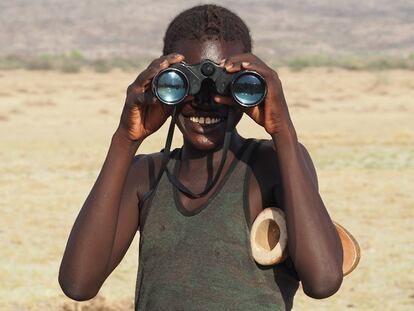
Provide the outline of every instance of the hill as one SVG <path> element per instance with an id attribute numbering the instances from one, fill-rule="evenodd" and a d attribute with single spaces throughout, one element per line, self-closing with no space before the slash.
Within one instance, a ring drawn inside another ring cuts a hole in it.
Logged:
<path id="1" fill-rule="evenodd" d="M 160 54 L 164 32 L 170 20 L 179 12 L 194 5 L 210 1 L 187 1 L 179 0 L 171 1 L 147 0 L 137 1 L 115 0 L 70 1 L 54 0 L 1 0 L 0 8 L 0 56 L 15 55 L 38 55 L 44 53 L 61 53 L 77 49 L 90 58 L 107 58 L 115 55 L 125 57 L 142 55 L 152 57 Z M 360 54 L 381 53 L 405 55 L 414 51 L 414 2 L 402 0 L 387 1 L 383 0 L 360 1 L 356 0 L 341 1 L 337 0 L 266 0 L 262 1 L 244 0 L 221 1 L 220 4 L 238 13 L 247 23 L 251 29 L 255 43 L 255 50 L 259 55 L 280 57 L 316 54 L 358 53 Z"/>

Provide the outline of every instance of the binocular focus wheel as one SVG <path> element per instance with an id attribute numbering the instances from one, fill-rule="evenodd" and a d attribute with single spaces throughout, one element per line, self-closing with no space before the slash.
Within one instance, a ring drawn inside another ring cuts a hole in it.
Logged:
<path id="1" fill-rule="evenodd" d="M 277 264 L 286 259 L 288 255 L 287 244 L 287 230 L 284 212 L 280 209 L 276 208 L 265 208 L 256 218 L 251 229 L 250 236 L 252 255 L 255 261 L 262 265 L 272 265 Z M 344 276 L 350 273 L 355 269 L 359 262 L 361 254 L 359 245 L 355 238 L 342 226 L 335 222 L 334 223 L 341 241 L 343 252 L 343 264 L 342 268 Z"/>

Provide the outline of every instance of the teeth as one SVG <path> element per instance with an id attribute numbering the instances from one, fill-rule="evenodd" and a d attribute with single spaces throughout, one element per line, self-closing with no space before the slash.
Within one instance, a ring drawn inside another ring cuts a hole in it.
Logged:
<path id="1" fill-rule="evenodd" d="M 201 117 L 190 117 L 189 119 L 193 122 L 201 124 L 215 124 L 220 122 L 222 120 L 219 118 Z"/>

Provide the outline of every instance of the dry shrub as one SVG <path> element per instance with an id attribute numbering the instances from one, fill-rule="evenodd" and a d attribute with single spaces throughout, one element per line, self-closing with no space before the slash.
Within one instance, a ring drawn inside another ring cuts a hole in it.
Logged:
<path id="1" fill-rule="evenodd" d="M 22 114 L 23 113 L 20 109 L 14 108 L 10 110 L 10 113 L 12 114 L 19 115 L 17 114 Z"/>
<path id="2" fill-rule="evenodd" d="M 294 102 L 289 105 L 296 108 L 302 108 L 306 109 L 310 108 L 310 105 L 305 103 L 299 102 Z"/>
<path id="3" fill-rule="evenodd" d="M 11 92 L 0 91 L 0 97 L 9 97 L 13 95 L 14 94 L 9 93 Z"/>
<path id="4" fill-rule="evenodd" d="M 2 115 L 0 115 L 0 122 L 5 122 L 9 120 L 10 119 L 6 116 Z"/>
<path id="5" fill-rule="evenodd" d="M 110 113 L 109 110 L 103 108 L 99 110 L 98 113 L 104 115 L 108 115 Z"/>
<path id="6" fill-rule="evenodd" d="M 38 100 L 34 101 L 27 101 L 23 104 L 27 106 L 38 107 L 47 107 L 56 106 L 56 103 L 50 100 Z"/>

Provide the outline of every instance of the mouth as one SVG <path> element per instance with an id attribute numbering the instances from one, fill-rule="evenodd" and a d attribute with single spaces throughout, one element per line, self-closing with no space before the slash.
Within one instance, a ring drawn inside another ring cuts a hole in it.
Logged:
<path id="1" fill-rule="evenodd" d="M 206 112 L 195 112 L 188 114 L 182 114 L 183 120 L 185 127 L 191 132 L 204 135 L 209 134 L 225 132 L 224 131 L 227 118 L 226 117 L 216 113 Z"/>
<path id="2" fill-rule="evenodd" d="M 194 104 L 194 103 L 190 101 L 182 106 L 179 119 L 180 119 L 184 130 L 189 134 L 191 133 L 194 134 L 214 136 L 220 136 L 225 133 L 227 121 L 228 111 L 228 107 L 216 105 L 212 107 L 209 105 L 203 105 L 199 106 Z"/>
<path id="3" fill-rule="evenodd" d="M 216 116 L 217 117 L 210 116 L 212 117 L 206 116 L 189 116 L 191 117 L 187 117 L 191 122 L 199 124 L 205 126 L 212 125 L 216 125 L 224 121 L 224 118 Z"/>

